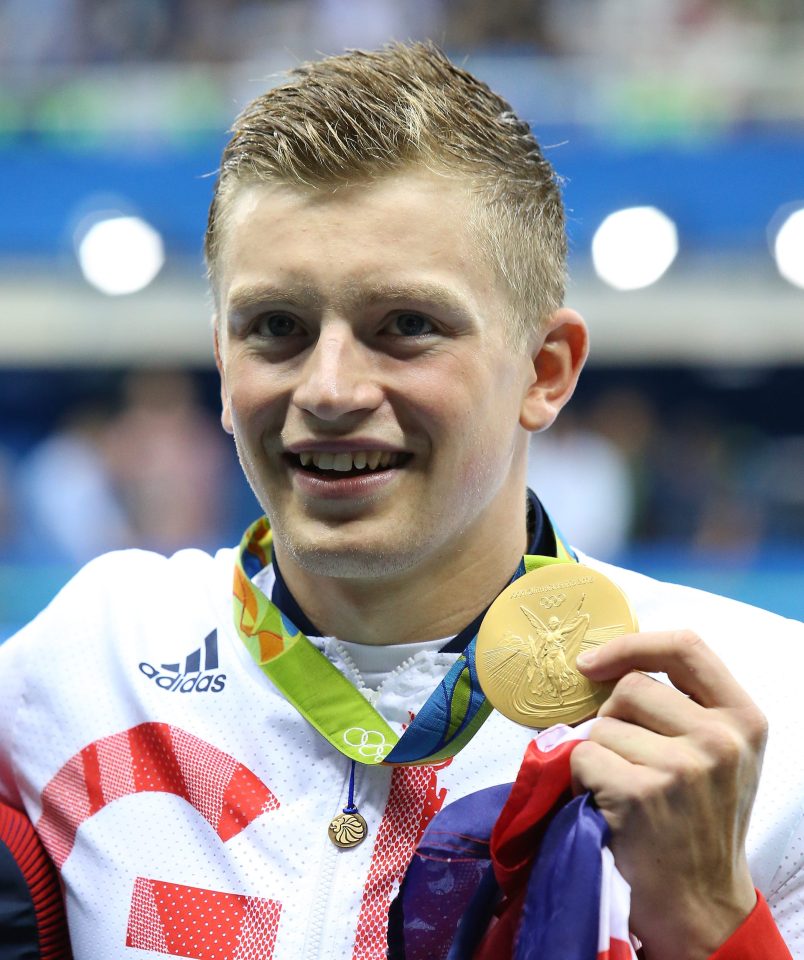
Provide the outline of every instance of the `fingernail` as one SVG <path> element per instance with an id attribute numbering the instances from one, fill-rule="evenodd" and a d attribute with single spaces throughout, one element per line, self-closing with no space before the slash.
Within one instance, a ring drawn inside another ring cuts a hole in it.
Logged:
<path id="1" fill-rule="evenodd" d="M 587 668 L 592 666 L 596 659 L 596 653 L 592 651 L 586 651 L 579 654 L 576 659 L 576 664 L 582 668 Z"/>

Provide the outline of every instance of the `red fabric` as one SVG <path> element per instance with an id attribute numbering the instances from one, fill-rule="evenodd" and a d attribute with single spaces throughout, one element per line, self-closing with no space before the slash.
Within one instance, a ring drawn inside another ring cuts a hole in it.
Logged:
<path id="1" fill-rule="evenodd" d="M 272 960 L 282 908 L 279 901 L 175 884 L 138 876 L 135 883 L 127 929 L 126 946 L 193 960 L 246 960 L 252 958 Z"/>
<path id="2" fill-rule="evenodd" d="M 560 745 L 546 754 L 539 750 L 535 741 L 529 743 L 510 795 L 495 824 L 490 840 L 490 851 L 496 879 L 505 897 L 498 909 L 498 919 L 493 922 L 475 953 L 473 960 L 496 960 L 513 954 L 513 947 L 534 855 L 550 822 L 550 811 L 571 799 L 567 786 L 570 781 L 570 754 L 579 741 L 575 740 Z"/>
<path id="3" fill-rule="evenodd" d="M 46 785 L 42 794 L 43 811 L 36 828 L 57 867 L 61 868 L 72 850 L 79 827 L 102 808 L 121 797 L 140 792 L 167 792 L 179 796 L 195 807 L 216 831 L 223 842 L 227 842 L 261 814 L 279 808 L 279 802 L 266 785 L 251 771 L 231 756 L 180 728 L 157 722 L 147 722 L 95 741 L 71 757 Z"/>
<path id="4" fill-rule="evenodd" d="M 499 816 L 490 839 L 490 848 L 496 879 L 506 896 L 514 896 L 526 882 L 535 852 L 549 823 L 548 813 L 561 802 L 571 799 L 566 787 L 570 780 L 570 755 L 579 741 L 575 740 L 559 746 L 547 754 L 540 751 L 534 740 L 529 744 L 509 797 Z"/>
<path id="5" fill-rule="evenodd" d="M 630 943 L 612 938 L 609 950 L 598 953 L 597 960 L 631 960 L 632 956 L 632 949 Z"/>
<path id="6" fill-rule="evenodd" d="M 709 960 L 792 960 L 792 955 L 783 940 L 767 904 L 761 893 L 757 892 L 757 902 L 753 910 L 727 941 L 723 944 L 710 956 Z"/>
<path id="7" fill-rule="evenodd" d="M 443 805 L 448 790 L 438 785 L 438 772 L 453 761 L 449 759 L 439 764 L 426 764 L 415 766 L 398 766 L 394 768 L 386 808 L 376 833 L 369 872 L 364 888 L 354 945 L 352 960 L 383 960 L 387 955 L 386 934 L 390 904 L 395 890 L 401 881 L 427 825 Z"/>
<path id="8" fill-rule="evenodd" d="M 41 960 L 69 960 L 71 955 L 62 895 L 57 874 L 30 822 L 24 814 L 0 803 L 0 842 L 4 843 L 16 862 L 29 889 L 37 924 Z"/>

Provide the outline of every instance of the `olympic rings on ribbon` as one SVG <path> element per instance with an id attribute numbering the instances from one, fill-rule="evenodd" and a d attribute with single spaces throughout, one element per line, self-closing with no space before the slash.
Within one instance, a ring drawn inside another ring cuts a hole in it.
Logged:
<path id="1" fill-rule="evenodd" d="M 392 746 L 385 738 L 382 732 L 374 730 L 369 730 L 359 727 L 351 727 L 344 732 L 343 739 L 348 746 L 355 748 L 360 755 L 367 758 L 383 758 Z"/>

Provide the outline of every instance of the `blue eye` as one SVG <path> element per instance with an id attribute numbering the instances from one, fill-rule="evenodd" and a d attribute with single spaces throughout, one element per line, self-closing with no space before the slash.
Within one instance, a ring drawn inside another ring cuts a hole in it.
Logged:
<path id="1" fill-rule="evenodd" d="M 428 318 L 420 314 L 411 312 L 397 314 L 392 323 L 396 333 L 403 337 L 415 337 L 425 335 L 434 332 L 434 325 Z"/>
<path id="2" fill-rule="evenodd" d="M 289 336 L 296 332 L 296 321 L 292 316 L 282 313 L 271 313 L 260 317 L 256 325 L 257 332 L 264 336 L 275 337 L 284 337 Z"/>

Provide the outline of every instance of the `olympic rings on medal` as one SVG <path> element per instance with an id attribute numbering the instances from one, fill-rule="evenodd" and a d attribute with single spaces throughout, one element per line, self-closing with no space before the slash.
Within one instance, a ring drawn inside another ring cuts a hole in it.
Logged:
<path id="1" fill-rule="evenodd" d="M 545 609 L 552 609 L 561 605 L 566 599 L 566 595 L 562 593 L 540 597 L 539 604 Z"/>
<path id="2" fill-rule="evenodd" d="M 384 757 L 392 745 L 387 742 L 382 732 L 358 727 L 353 727 L 346 730 L 343 735 L 344 742 L 349 746 L 356 749 L 359 754 L 364 757 L 375 759 Z"/>

